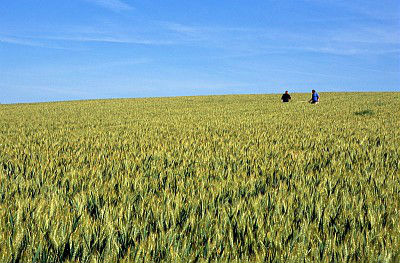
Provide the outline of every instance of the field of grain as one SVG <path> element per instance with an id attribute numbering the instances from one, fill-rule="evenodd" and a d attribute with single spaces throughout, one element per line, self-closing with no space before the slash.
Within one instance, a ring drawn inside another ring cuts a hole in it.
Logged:
<path id="1" fill-rule="evenodd" d="M 30 104 L 0 105 L 0 262 L 296 262 L 400 262 L 400 93 L 321 93 L 321 103 L 317 105 L 306 104 L 309 94 L 292 94 L 293 103 L 280 104 L 280 95 L 243 95 L 100 100 Z"/>

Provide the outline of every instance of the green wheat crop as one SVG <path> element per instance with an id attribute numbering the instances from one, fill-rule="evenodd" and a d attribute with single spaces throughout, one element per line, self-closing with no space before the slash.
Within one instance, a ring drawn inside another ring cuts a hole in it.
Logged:
<path id="1" fill-rule="evenodd" d="M 100 100 L 30 104 L 0 105 L 0 262 L 400 262 L 400 93 L 321 93 L 321 104 L 313 105 L 302 102 L 310 95 L 293 93 L 293 103 L 281 104 L 278 95 L 252 95 Z"/>

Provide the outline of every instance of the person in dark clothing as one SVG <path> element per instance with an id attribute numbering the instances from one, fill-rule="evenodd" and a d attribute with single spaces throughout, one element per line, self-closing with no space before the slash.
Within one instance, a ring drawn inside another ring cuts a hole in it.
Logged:
<path id="1" fill-rule="evenodd" d="M 288 93 L 288 91 L 285 91 L 285 92 L 282 96 L 281 98 L 282 102 L 290 102 L 288 101 L 292 98 L 291 97 Z"/>
<path id="2" fill-rule="evenodd" d="M 308 101 L 312 104 L 317 104 L 319 102 L 320 98 L 318 93 L 314 90 L 312 90 L 312 98 Z"/>

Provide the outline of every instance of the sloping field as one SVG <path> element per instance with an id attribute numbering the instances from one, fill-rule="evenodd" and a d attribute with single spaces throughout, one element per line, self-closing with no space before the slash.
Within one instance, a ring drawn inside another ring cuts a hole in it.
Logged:
<path id="1" fill-rule="evenodd" d="M 400 262 L 400 93 L 321 93 L 321 104 L 313 105 L 304 102 L 310 94 L 292 94 L 293 102 L 286 104 L 279 103 L 280 95 L 243 95 L 82 101 L 34 104 L 0 105 L 0 262 L 210 262 Z"/>

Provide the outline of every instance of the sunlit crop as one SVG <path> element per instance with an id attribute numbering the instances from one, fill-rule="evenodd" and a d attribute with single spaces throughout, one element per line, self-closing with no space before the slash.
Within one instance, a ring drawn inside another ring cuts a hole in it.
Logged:
<path id="1" fill-rule="evenodd" d="M 279 102 L 280 95 L 251 95 L 102 100 L 28 104 L 0 105 L 0 262 L 321 262 L 400 262 L 400 93 L 321 93 L 321 103 L 317 105 L 306 104 L 309 94 L 292 94 L 293 102 L 285 104 Z"/>

